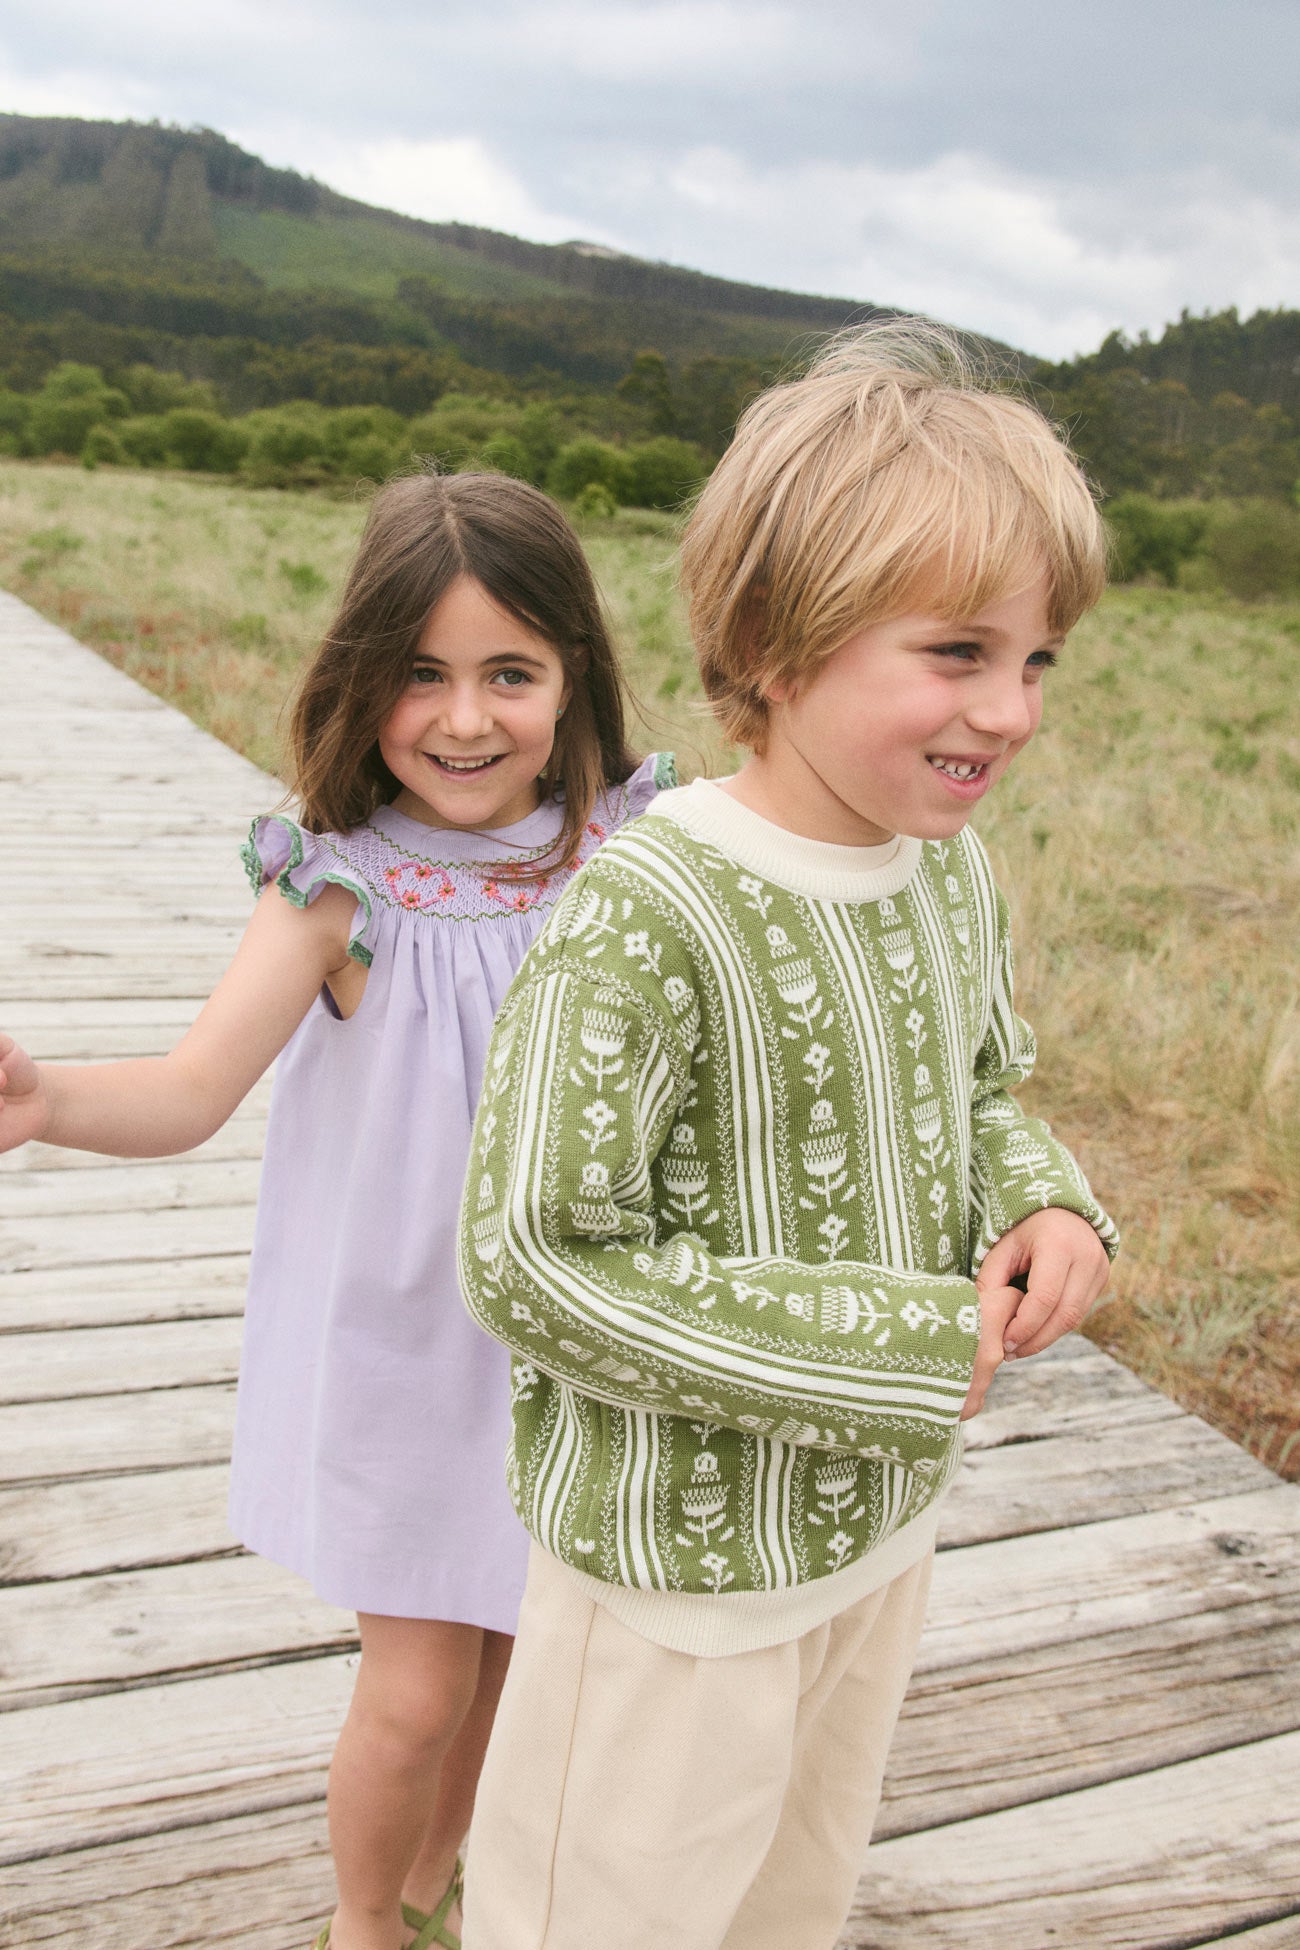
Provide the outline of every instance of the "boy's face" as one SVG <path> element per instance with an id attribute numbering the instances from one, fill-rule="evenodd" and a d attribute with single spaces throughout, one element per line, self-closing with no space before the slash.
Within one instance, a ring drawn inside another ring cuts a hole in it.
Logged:
<path id="1" fill-rule="evenodd" d="M 1001 776 L 1038 727 L 1042 708 L 1042 677 L 1063 642 L 1047 621 L 1048 584 L 1047 578 L 956 623 L 916 613 L 873 624 L 848 639 L 803 678 L 771 696 L 767 750 L 744 769 L 745 797 L 768 817 L 806 837 L 848 845 L 878 845 L 899 832 L 924 839 L 949 838 L 962 828 L 975 804 Z"/>

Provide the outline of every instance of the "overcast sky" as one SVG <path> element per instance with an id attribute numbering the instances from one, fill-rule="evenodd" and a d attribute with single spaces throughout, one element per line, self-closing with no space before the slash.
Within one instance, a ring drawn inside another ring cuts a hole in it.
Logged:
<path id="1" fill-rule="evenodd" d="M 492 7 L 390 0 L 43 0 L 40 9 L 0 0 L 0 106 L 22 112 L 208 124 L 272 162 L 310 173 L 348 194 L 416 215 L 481 223 L 547 242 L 578 237 L 748 281 L 914 308 L 1052 357 L 1094 348 L 1110 328 L 1158 330 L 1182 309 L 1300 305 L 1300 5 L 1297 0 L 1034 0 L 496 0 Z"/>

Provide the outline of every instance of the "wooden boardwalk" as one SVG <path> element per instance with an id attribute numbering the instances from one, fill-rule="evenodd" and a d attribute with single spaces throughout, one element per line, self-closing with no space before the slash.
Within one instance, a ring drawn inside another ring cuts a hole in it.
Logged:
<path id="1" fill-rule="evenodd" d="M 224 1472 L 265 1090 L 211 1142 L 184 1160 L 121 1164 L 35 1148 L 0 1162 L 0 1947 L 175 1950 L 187 1945 L 304 1950 L 331 1901 L 322 1799 L 326 1762 L 351 1684 L 351 1623 L 282 1571 L 238 1552 L 224 1525 Z M 1230 1941 L 1235 1950 L 1298 1950 L 1300 1940 L 1300 1493 L 1080 1340 L 1000 1378 L 991 1409 L 973 1425 L 964 1479 L 949 1504 L 930 1620 L 891 1767 L 888 1797 L 845 1943 L 859 1950 L 1157 1950 Z M 152 1053 L 168 1046 L 224 965 L 250 907 L 235 847 L 250 816 L 277 796 L 270 781 L 11 598 L 0 597 L 0 832 L 0 1021 L 46 1058 Z"/>

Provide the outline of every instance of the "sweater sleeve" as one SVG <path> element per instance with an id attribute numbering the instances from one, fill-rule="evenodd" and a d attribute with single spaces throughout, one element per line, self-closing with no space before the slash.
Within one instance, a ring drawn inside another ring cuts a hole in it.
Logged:
<path id="1" fill-rule="evenodd" d="M 1076 1212 L 1093 1226 L 1112 1259 L 1119 1247 L 1118 1231 L 1093 1195 L 1087 1181 L 1069 1150 L 1054 1137 L 1046 1123 L 1025 1113 L 1010 1092 L 1032 1074 L 1037 1053 L 1033 1032 L 1014 1010 L 1012 954 L 1006 902 L 997 895 L 997 945 L 988 1029 L 976 1058 L 972 1104 L 971 1186 L 974 1233 L 972 1270 L 977 1272 L 989 1250 L 1013 1226 L 1042 1208 L 1059 1207 Z"/>
<path id="2" fill-rule="evenodd" d="M 657 1233 L 655 1185 L 679 1200 L 691 1193 L 693 1131 L 679 1117 L 690 1101 L 700 1018 L 683 986 L 643 989 L 561 959 L 517 985 L 495 1029 L 472 1149 L 461 1235 L 461 1279 L 470 1310 L 482 1326 L 537 1368 L 589 1395 L 624 1408 L 690 1416 L 789 1442 L 883 1457 L 929 1474 L 951 1453 L 952 1433 L 967 1392 L 978 1338 L 978 1297 L 969 1279 L 840 1260 L 810 1264 L 778 1256 L 721 1256 L 690 1230 Z"/>

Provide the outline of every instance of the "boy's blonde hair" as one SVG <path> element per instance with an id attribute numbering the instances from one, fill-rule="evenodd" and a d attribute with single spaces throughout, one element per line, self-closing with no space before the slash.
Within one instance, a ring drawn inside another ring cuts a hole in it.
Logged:
<path id="1" fill-rule="evenodd" d="M 921 319 L 905 319 L 850 330 L 829 341 L 804 378 L 772 388 L 752 402 L 692 513 L 683 541 L 682 574 L 704 687 L 730 740 L 761 751 L 765 742 L 769 687 L 791 683 L 860 629 L 891 617 L 919 612 L 953 620 L 968 617 L 1048 573 L 1050 629 L 1063 634 L 1099 599 L 1105 580 L 1105 535 L 1091 491 L 1062 437 L 1035 408 L 990 387 L 952 334 Z"/>

